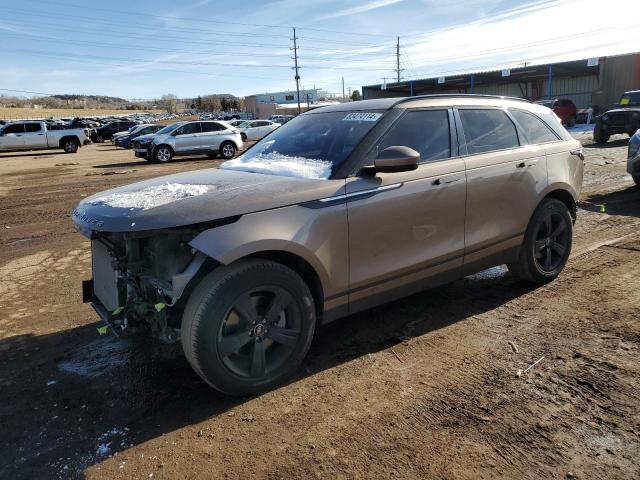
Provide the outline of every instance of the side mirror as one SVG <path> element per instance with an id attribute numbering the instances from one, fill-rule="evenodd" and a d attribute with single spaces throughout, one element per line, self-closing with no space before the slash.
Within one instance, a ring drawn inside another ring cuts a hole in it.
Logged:
<path id="1" fill-rule="evenodd" d="M 399 172 L 415 170 L 417 167 L 420 160 L 420 153 L 409 147 L 403 146 L 390 146 L 381 151 L 374 162 L 374 167 L 376 172 Z"/>

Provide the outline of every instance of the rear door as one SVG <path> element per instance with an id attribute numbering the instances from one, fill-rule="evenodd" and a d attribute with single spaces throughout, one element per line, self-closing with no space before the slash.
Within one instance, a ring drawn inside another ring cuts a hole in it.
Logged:
<path id="1" fill-rule="evenodd" d="M 218 151 L 221 143 L 220 139 L 221 137 L 220 133 L 226 129 L 220 124 L 216 122 L 201 122 L 201 129 L 202 133 L 199 134 L 200 138 L 200 146 L 203 153 L 214 153 Z"/>
<path id="2" fill-rule="evenodd" d="M 518 133 L 515 122 L 505 109 L 497 108 L 458 108 L 456 116 L 462 151 L 465 156 L 467 179 L 467 191 L 465 233 L 466 244 L 464 264 L 472 271 L 483 264 L 492 265 L 496 258 L 501 258 L 505 251 L 519 247 L 529 220 L 538 202 L 539 195 L 547 186 L 547 171 L 544 147 L 537 145 L 529 145 Z"/>
<path id="3" fill-rule="evenodd" d="M 25 124 L 25 130 L 24 139 L 26 148 L 45 148 L 48 146 L 46 132 L 44 131 L 40 122 L 30 122 Z"/>
<path id="4" fill-rule="evenodd" d="M 421 162 L 417 169 L 409 172 L 365 174 L 347 179 L 346 186 L 349 228 L 350 298 L 351 311 L 360 310 L 424 288 L 437 276 L 443 281 L 458 277 L 461 268 L 464 250 L 464 228 L 466 185 L 464 160 L 459 157 L 453 128 L 453 112 L 446 109 L 407 110 L 393 125 L 369 154 L 365 164 L 371 164 L 380 151 L 389 146 L 408 146 L 421 153 Z"/>
<path id="5" fill-rule="evenodd" d="M 201 132 L 200 122 L 191 122 L 179 127 L 175 139 L 175 149 L 176 153 L 197 153 L 201 150 L 200 137 L 199 135 Z"/>
<path id="6" fill-rule="evenodd" d="M 0 138 L 0 147 L 5 150 L 21 149 L 24 148 L 25 144 L 24 136 L 25 132 L 24 123 L 17 123 L 15 124 L 10 124 L 2 130 L 2 135 Z"/>

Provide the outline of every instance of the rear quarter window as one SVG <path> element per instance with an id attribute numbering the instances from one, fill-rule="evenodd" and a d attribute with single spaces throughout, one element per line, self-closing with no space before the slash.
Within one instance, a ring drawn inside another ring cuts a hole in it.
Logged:
<path id="1" fill-rule="evenodd" d="M 530 144 L 548 143 L 549 142 L 558 141 L 558 136 L 540 119 L 536 116 L 528 112 L 512 109 L 510 112 L 523 130 Z"/>

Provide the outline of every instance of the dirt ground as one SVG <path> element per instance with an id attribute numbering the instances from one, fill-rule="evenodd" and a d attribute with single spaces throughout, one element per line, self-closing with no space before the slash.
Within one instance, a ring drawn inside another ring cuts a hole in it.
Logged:
<path id="1" fill-rule="evenodd" d="M 585 185 L 575 231 L 573 254 L 562 276 L 537 290 L 520 285 L 501 267 L 339 321 L 320 329 L 302 370 L 288 385 L 255 398 L 231 399 L 212 391 L 193 372 L 176 349 L 162 348 L 149 341 L 127 341 L 97 335 L 97 315 L 81 302 L 80 281 L 90 277 L 89 243 L 74 230 L 68 213 L 79 199 L 103 189 L 162 174 L 214 166 L 218 162 L 204 158 L 182 159 L 167 165 L 151 165 L 107 144 L 87 146 L 74 156 L 53 152 L 0 155 L 0 479 L 80 478 L 101 479 L 140 478 L 288 478 L 370 479 L 375 478 L 454 479 L 525 478 L 640 479 L 640 192 L 625 173 L 626 138 L 614 138 L 604 149 L 592 145 L 587 134 L 576 134 L 586 145 Z M 516 373 L 539 361 L 519 377 Z"/>

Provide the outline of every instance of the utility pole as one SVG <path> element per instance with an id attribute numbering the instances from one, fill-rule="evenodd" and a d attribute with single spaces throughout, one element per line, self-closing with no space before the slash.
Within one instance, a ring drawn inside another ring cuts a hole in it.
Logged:
<path id="1" fill-rule="evenodd" d="M 297 97 L 297 110 L 299 115 L 301 113 L 300 98 L 300 93 L 299 82 L 300 78 L 298 70 L 298 60 L 297 49 L 298 51 L 297 43 L 296 30 L 294 26 L 293 31 L 293 40 L 294 48 L 293 46 L 294 56 L 294 64 L 296 85 Z"/>
<path id="2" fill-rule="evenodd" d="M 345 88 L 344 77 L 342 77 L 342 96 L 344 100 L 345 97 Z"/>
<path id="3" fill-rule="evenodd" d="M 396 70 L 395 70 L 397 74 L 397 81 L 399 84 L 401 80 L 400 55 L 400 38 L 398 35 L 397 39 L 396 52 Z"/>
<path id="4" fill-rule="evenodd" d="M 350 99 L 351 97 L 351 87 L 348 87 L 348 93 Z"/>

